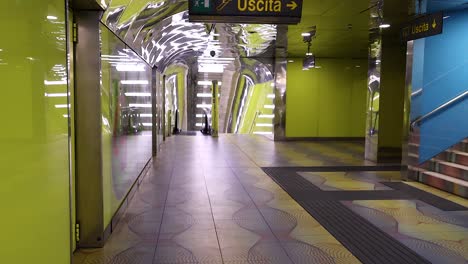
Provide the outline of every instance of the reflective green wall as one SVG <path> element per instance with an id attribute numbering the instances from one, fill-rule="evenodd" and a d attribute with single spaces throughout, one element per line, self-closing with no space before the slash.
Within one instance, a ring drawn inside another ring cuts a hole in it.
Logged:
<path id="1" fill-rule="evenodd" d="M 104 226 L 108 226 L 132 186 L 152 156 L 151 74 L 151 68 L 108 29 L 101 24 L 101 71 L 102 75 L 101 92 L 102 134 L 103 192 Z"/>
<path id="2" fill-rule="evenodd" d="M 0 131 L 0 199 L 1 203 L 0 234 L 0 257 L 2 263 L 34 264 L 61 264 L 70 263 L 70 191 L 68 139 L 67 63 L 66 44 L 65 9 L 64 0 L 49 0 L 37 1 L 17 0 L 15 1 L 1 1 L 0 6 L 0 31 L 2 35 L 0 39 L 0 113 L 2 125 Z"/>
<path id="3" fill-rule="evenodd" d="M 316 65 L 320 67 L 306 71 L 302 71 L 302 59 L 291 59 L 295 62 L 288 63 L 287 93 L 286 136 L 290 138 L 323 137 L 364 137 L 365 131 L 365 114 L 366 102 L 367 60 L 339 59 L 329 59 L 321 58 L 316 60 Z"/>

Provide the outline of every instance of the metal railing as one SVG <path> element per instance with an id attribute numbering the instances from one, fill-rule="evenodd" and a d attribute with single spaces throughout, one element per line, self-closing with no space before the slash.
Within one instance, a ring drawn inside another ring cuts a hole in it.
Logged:
<path id="1" fill-rule="evenodd" d="M 422 87 L 421 89 L 417 90 L 411 94 L 411 97 L 415 97 L 421 95 L 423 91 Z"/>
<path id="2" fill-rule="evenodd" d="M 441 105 L 432 111 L 428 113 L 423 116 L 417 118 L 413 121 L 411 122 L 411 126 L 412 130 L 414 128 L 421 123 L 431 118 L 435 115 L 445 110 L 455 104 L 459 102 L 468 97 L 468 91 L 466 91 L 447 102 Z"/>

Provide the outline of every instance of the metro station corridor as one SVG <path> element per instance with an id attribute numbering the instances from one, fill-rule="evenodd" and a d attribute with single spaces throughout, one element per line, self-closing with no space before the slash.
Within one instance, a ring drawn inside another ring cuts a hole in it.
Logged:
<path id="1" fill-rule="evenodd" d="M 327 263 L 402 264 L 407 263 L 468 264 L 468 0 L 39 0 L 1 0 L 0 5 L 0 210 L 0 264 L 142 264 Z"/>
<path id="2" fill-rule="evenodd" d="M 105 263 L 253 263 L 361 263 L 356 256 L 368 263 L 430 263 L 466 263 L 468 246 L 468 201 L 418 183 L 402 183 L 398 165 L 378 165 L 362 160 L 364 148 L 361 142 L 275 142 L 264 136 L 225 135 L 217 139 L 200 135 L 196 136 L 174 136 L 168 139 L 163 150 L 167 155 L 156 158 L 144 177 L 110 239 L 103 249 L 81 249 L 73 256 L 76 264 Z M 277 177 L 295 179 L 283 184 L 283 188 L 275 182 L 275 173 L 264 173 L 276 171 Z"/>

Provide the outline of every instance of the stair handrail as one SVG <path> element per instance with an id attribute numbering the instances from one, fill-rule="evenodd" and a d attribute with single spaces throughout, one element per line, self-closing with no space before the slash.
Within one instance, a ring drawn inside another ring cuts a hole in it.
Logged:
<path id="1" fill-rule="evenodd" d="M 468 97 L 468 91 L 465 91 L 465 92 L 459 95 L 445 103 L 428 113 L 423 116 L 417 118 L 413 121 L 411 123 L 411 128 L 414 128 L 421 123 L 435 115 L 451 106 Z"/>
<path id="2" fill-rule="evenodd" d="M 421 93 L 422 95 L 423 89 L 424 88 L 422 88 L 417 90 L 411 94 L 411 97 L 415 97 L 420 95 Z"/>

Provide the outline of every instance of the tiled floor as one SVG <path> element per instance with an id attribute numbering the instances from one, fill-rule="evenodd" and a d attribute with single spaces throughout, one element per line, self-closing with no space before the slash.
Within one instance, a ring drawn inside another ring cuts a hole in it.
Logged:
<path id="1" fill-rule="evenodd" d="M 200 136 L 180 136 L 169 138 L 132 201 L 126 214 L 104 248 L 95 250 L 80 250 L 75 255 L 75 264 L 170 263 L 361 263 L 354 256 L 263 171 L 260 167 L 327 166 L 357 166 L 374 164 L 362 161 L 363 148 L 360 144 L 348 143 L 300 143 L 296 142 L 276 143 L 262 136 L 222 136 L 218 139 Z M 430 256 L 429 247 L 417 248 L 430 242 L 438 245 L 437 249 L 459 263 L 466 261 L 468 234 L 463 226 L 467 223 L 464 212 L 452 212 L 452 223 L 448 227 L 446 218 L 437 218 L 437 225 L 412 229 L 420 220 L 407 222 L 408 229 L 397 232 L 390 228 L 392 223 L 403 223 L 408 217 L 399 218 L 398 209 L 417 215 L 416 205 L 419 201 L 342 201 L 345 205 L 386 231 L 416 252 Z M 386 186 L 380 184 L 379 179 L 399 180 L 399 173 L 380 172 L 363 174 L 357 173 L 317 173 L 301 172 L 301 175 L 325 191 L 344 190 L 388 190 Z M 379 209 L 380 215 L 387 214 L 383 219 L 394 219 L 382 224 L 372 217 Z M 444 213 L 430 208 L 433 214 L 428 218 L 420 215 L 411 219 L 431 219 Z M 447 231 L 444 236 L 427 234 L 432 230 Z M 420 236 L 412 236 L 411 229 L 425 234 Z M 425 242 L 415 243 L 415 239 Z"/>

